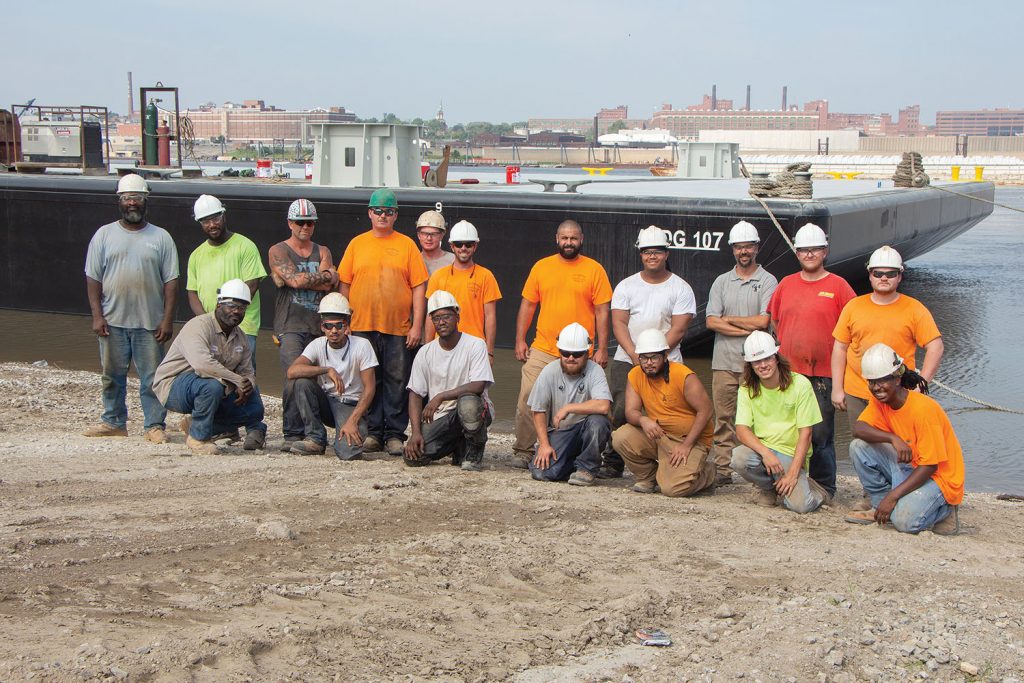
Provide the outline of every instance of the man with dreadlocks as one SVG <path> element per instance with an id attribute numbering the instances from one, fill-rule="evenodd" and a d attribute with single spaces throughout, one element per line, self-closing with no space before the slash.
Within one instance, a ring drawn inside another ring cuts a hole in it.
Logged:
<path id="1" fill-rule="evenodd" d="M 613 449 L 620 454 L 637 481 L 632 490 L 642 493 L 654 493 L 659 487 L 663 495 L 673 497 L 690 496 L 715 486 L 716 466 L 708 457 L 712 441 L 712 402 L 696 374 L 687 365 L 668 360 L 670 349 L 665 333 L 658 329 L 648 329 L 638 334 L 634 348 L 639 364 L 628 373 L 625 400 L 625 417 L 627 422 L 612 434 Z"/>
<path id="2" fill-rule="evenodd" d="M 862 484 L 870 499 L 872 510 L 852 511 L 844 518 L 849 522 L 866 524 L 891 522 L 898 531 L 915 534 L 928 528 L 939 535 L 953 535 L 959 532 L 958 508 L 964 493 L 964 466 L 962 450 L 946 414 L 939 404 L 927 395 L 927 381 L 918 373 L 908 368 L 903 359 L 889 346 L 879 343 L 866 350 L 861 362 L 861 374 L 867 382 L 872 398 L 854 425 L 849 454 Z"/>

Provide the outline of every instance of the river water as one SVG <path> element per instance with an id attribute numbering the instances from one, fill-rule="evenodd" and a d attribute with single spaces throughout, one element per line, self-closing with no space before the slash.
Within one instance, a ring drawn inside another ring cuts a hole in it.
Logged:
<path id="1" fill-rule="evenodd" d="M 943 335 L 946 351 L 937 378 L 953 388 L 993 404 L 1024 410 L 1024 395 L 1019 391 L 1021 370 L 1015 368 L 1014 350 L 1024 338 L 1024 270 L 1013 267 L 1011 255 L 1024 252 L 1024 215 L 997 206 L 991 216 L 973 229 L 943 247 L 910 262 L 901 291 L 922 301 L 932 312 Z M 933 395 L 946 409 L 964 449 L 969 490 L 1024 493 L 1024 462 L 1018 442 L 1024 435 L 1024 415 L 988 410 L 933 386 Z M 98 349 L 87 317 L 0 310 L 0 362 L 45 360 L 60 368 L 98 371 Z M 519 366 L 509 349 L 496 351 L 495 384 L 491 391 L 498 415 L 493 429 L 510 432 L 519 383 Z M 281 370 L 269 332 L 262 332 L 257 350 L 258 380 L 263 392 L 280 396 Z M 996 201 L 1024 210 L 1024 188 L 996 188 Z M 688 355 L 686 360 L 710 388 L 710 359 L 704 355 Z M 849 437 L 845 415 L 836 419 L 840 458 L 844 458 Z M 840 471 L 852 472 L 847 461 L 840 462 Z M 97 379 L 97 416 L 100 411 Z"/>

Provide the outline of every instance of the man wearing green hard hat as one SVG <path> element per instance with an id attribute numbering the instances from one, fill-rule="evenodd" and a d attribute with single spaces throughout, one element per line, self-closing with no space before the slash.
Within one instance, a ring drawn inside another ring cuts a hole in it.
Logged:
<path id="1" fill-rule="evenodd" d="M 353 309 L 351 328 L 353 333 L 370 341 L 379 362 L 374 399 L 366 416 L 368 431 L 362 450 L 369 452 L 383 449 L 397 457 L 403 453 L 406 428 L 409 420 L 406 387 L 409 381 L 413 352 L 421 342 L 425 313 L 425 292 L 428 273 L 416 243 L 410 238 L 393 230 L 398 214 L 398 203 L 393 190 L 381 187 L 371 195 L 367 208 L 372 229 L 350 240 L 338 268 L 341 293 L 348 298 Z"/>

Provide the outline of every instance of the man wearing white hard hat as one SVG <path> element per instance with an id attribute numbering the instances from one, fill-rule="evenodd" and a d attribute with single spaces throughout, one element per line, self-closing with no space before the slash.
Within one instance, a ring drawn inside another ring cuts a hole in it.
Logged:
<path id="1" fill-rule="evenodd" d="M 494 380 L 484 340 L 459 330 L 460 307 L 453 294 L 439 289 L 428 298 L 427 310 L 438 337 L 422 347 L 414 359 L 408 386 L 411 433 L 404 450 L 405 464 L 411 466 L 422 466 L 451 455 L 451 464 L 468 471 L 480 471 L 487 438 L 487 428 L 493 420 L 494 409 L 487 392 Z"/>
<path id="2" fill-rule="evenodd" d="M 287 376 L 293 383 L 294 398 L 304 426 L 304 439 L 291 443 L 290 452 L 303 455 L 318 455 L 325 453 L 327 438 L 325 425 L 335 428 L 334 453 L 343 462 L 359 458 L 363 455 L 363 443 L 367 435 L 366 414 L 375 394 L 375 372 L 378 362 L 370 341 L 350 334 L 352 310 L 347 299 L 338 292 L 330 292 L 319 303 L 320 326 L 324 336 L 314 339 L 302 352 L 288 369 Z"/>
<path id="3" fill-rule="evenodd" d="M 760 240 L 756 227 L 747 221 L 739 221 L 730 231 L 728 239 L 737 266 L 717 277 L 710 289 L 706 315 L 707 328 L 715 332 L 712 366 L 712 397 L 716 413 L 712 457 L 718 472 L 717 485 L 732 483 L 730 464 L 733 450 L 737 444 L 735 426 L 737 395 L 744 367 L 743 344 L 750 332 L 767 329 L 770 323 L 768 304 L 777 284 L 777 279 L 761 267 L 756 261 Z"/>
<path id="4" fill-rule="evenodd" d="M 244 448 L 249 451 L 264 448 L 267 426 L 263 423 L 264 409 L 251 361 L 252 355 L 246 336 L 239 328 L 251 299 L 250 289 L 244 281 L 235 279 L 224 283 L 219 290 L 217 305 L 213 311 L 191 319 L 182 328 L 156 372 L 153 389 L 162 403 L 170 410 L 185 415 L 180 426 L 186 434 L 186 445 L 196 455 L 211 455 L 220 452 L 213 442 L 216 435 L 235 431 L 239 426 L 246 429 Z"/>
<path id="5" fill-rule="evenodd" d="M 240 279 L 246 282 L 253 296 L 240 327 L 247 337 L 253 353 L 253 364 L 255 368 L 256 341 L 261 322 L 261 303 L 258 289 L 261 281 L 267 275 L 258 248 L 249 238 L 228 229 L 226 210 L 218 197 L 203 194 L 194 203 L 193 216 L 207 238 L 188 256 L 186 290 L 191 311 L 196 316 L 214 311 L 217 301 L 217 291 L 221 284 L 231 279 Z"/>
<path id="6" fill-rule="evenodd" d="M 743 343 L 744 375 L 737 402 L 736 429 L 740 443 L 733 451 L 731 466 L 740 476 L 753 484 L 757 493 L 756 504 L 774 506 L 779 496 L 787 509 L 801 514 L 817 510 L 828 498 L 826 490 L 808 476 L 807 469 L 813 454 L 811 442 L 813 426 L 822 419 L 812 387 L 806 377 L 791 371 L 789 364 L 779 352 L 775 339 L 767 332 L 753 330 Z"/>
<path id="7" fill-rule="evenodd" d="M 117 187 L 120 220 L 101 227 L 90 240 L 85 265 L 86 286 L 92 317 L 92 328 L 99 341 L 102 376 L 103 413 L 100 424 L 83 433 L 90 437 L 127 437 L 127 417 L 126 392 L 129 367 L 134 362 L 140 381 L 140 400 L 144 416 L 144 437 L 154 443 L 166 442 L 165 428 L 166 410 L 153 392 L 153 375 L 164 356 L 164 344 L 171 339 L 179 273 L 177 248 L 167 231 L 146 221 L 149 188 L 142 176 L 132 173 L 121 177 Z"/>
<path id="8" fill-rule="evenodd" d="M 567 481 L 571 485 L 590 486 L 596 483 L 596 473 L 601 463 L 601 455 L 610 439 L 610 422 L 608 416 L 612 399 L 604 371 L 599 364 L 589 359 L 592 341 L 586 328 L 578 323 L 571 323 L 562 329 L 556 340 L 560 361 L 544 367 L 533 386 L 528 401 L 532 411 L 538 442 L 537 453 L 528 466 L 534 479 L 546 481 Z"/>
<path id="9" fill-rule="evenodd" d="M 964 496 L 964 461 L 961 447 L 946 413 L 938 403 L 927 395 L 927 380 L 911 369 L 893 348 L 880 343 L 868 348 L 861 359 L 861 373 L 867 383 L 873 397 L 854 425 L 850 456 L 862 484 L 870 497 L 871 509 L 851 512 L 844 518 L 850 522 L 864 524 L 891 522 L 898 531 L 914 534 L 927 529 L 941 535 L 952 535 L 959 532 L 958 508 Z"/>
<path id="10" fill-rule="evenodd" d="M 610 387 L 613 395 L 612 426 L 613 430 L 626 424 L 626 407 L 627 377 L 639 363 L 634 346 L 636 338 L 641 332 L 651 329 L 659 330 L 666 337 L 668 360 L 678 364 L 683 362 L 679 346 L 696 311 L 695 295 L 689 284 L 669 269 L 669 241 L 667 231 L 653 225 L 640 230 L 636 244 L 642 264 L 641 271 L 624 279 L 616 285 L 612 295 L 611 308 L 612 331 L 619 345 L 610 367 Z M 624 464 L 617 451 L 610 450 L 604 454 L 602 466 L 597 474 L 601 478 L 616 478 L 622 475 Z"/>
<path id="11" fill-rule="evenodd" d="M 857 295 L 846 280 L 825 270 L 825 264 L 828 254 L 827 236 L 819 226 L 809 222 L 795 233 L 794 246 L 801 271 L 784 277 L 774 292 L 768 307 L 779 340 L 782 354 L 791 364 L 792 370 L 806 376 L 811 383 L 823 418 L 812 430 L 813 457 L 810 462 L 809 476 L 822 485 L 832 497 L 836 491 L 836 462 L 834 438 L 834 423 L 835 409 L 832 403 L 832 380 L 831 359 L 834 341 L 832 332 L 844 306 Z"/>
<path id="12" fill-rule="evenodd" d="M 451 265 L 455 259 L 455 255 L 451 252 L 443 250 L 443 241 L 446 230 L 446 223 L 442 214 L 435 210 L 429 210 L 422 213 L 417 220 L 416 225 L 417 239 L 421 248 L 421 254 L 429 276 L 440 268 Z"/>
<path id="13" fill-rule="evenodd" d="M 474 261 L 480 239 L 476 227 L 470 222 L 463 220 L 453 226 L 449 235 L 449 242 L 455 254 L 454 262 L 433 272 L 427 284 L 428 299 L 435 291 L 444 290 L 453 294 L 460 305 L 459 330 L 485 340 L 492 366 L 497 329 L 496 302 L 502 298 L 501 291 L 492 272 Z M 428 317 L 426 325 L 428 341 L 434 338 L 435 332 Z"/>
<path id="14" fill-rule="evenodd" d="M 612 440 L 615 451 L 621 455 L 636 480 L 632 490 L 641 493 L 651 493 L 660 488 L 661 494 L 672 497 L 684 497 L 715 487 L 716 467 L 708 457 L 712 441 L 711 419 L 714 411 L 711 400 L 696 374 L 684 364 L 670 360 L 670 345 L 665 333 L 658 329 L 647 329 L 637 334 L 633 352 L 637 358 L 637 365 L 629 372 L 625 401 L 626 424 L 613 431 Z"/>

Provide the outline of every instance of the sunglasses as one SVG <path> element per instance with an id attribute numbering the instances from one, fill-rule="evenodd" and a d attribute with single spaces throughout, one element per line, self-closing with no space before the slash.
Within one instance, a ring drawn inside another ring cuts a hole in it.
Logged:
<path id="1" fill-rule="evenodd" d="M 896 270 L 873 270 L 869 272 L 871 276 L 877 279 L 881 279 L 885 278 L 889 279 L 893 279 L 900 275 L 900 271 Z"/>
<path id="2" fill-rule="evenodd" d="M 292 222 L 296 225 L 300 227 L 309 227 L 307 226 L 315 225 L 315 221 L 309 220 L 293 220 Z"/>
<path id="3" fill-rule="evenodd" d="M 457 241 L 450 243 L 453 248 L 458 249 L 470 248 L 476 244 L 476 242 L 468 241 Z"/>
<path id="4" fill-rule="evenodd" d="M 385 215 L 391 217 L 397 215 L 397 209 L 391 208 L 385 208 L 375 207 L 370 209 L 373 214 L 377 216 Z"/>
<path id="5" fill-rule="evenodd" d="M 580 358 L 585 356 L 589 352 L 585 351 L 570 351 L 560 350 L 560 353 L 563 358 Z"/>
<path id="6" fill-rule="evenodd" d="M 248 305 L 247 303 L 234 301 L 230 300 L 221 300 L 217 304 L 227 309 L 234 310 L 238 310 L 246 308 Z"/>
<path id="7" fill-rule="evenodd" d="M 349 322 L 345 321 L 341 321 L 337 322 L 322 322 L 321 325 L 324 330 L 343 330 L 349 326 Z"/>

